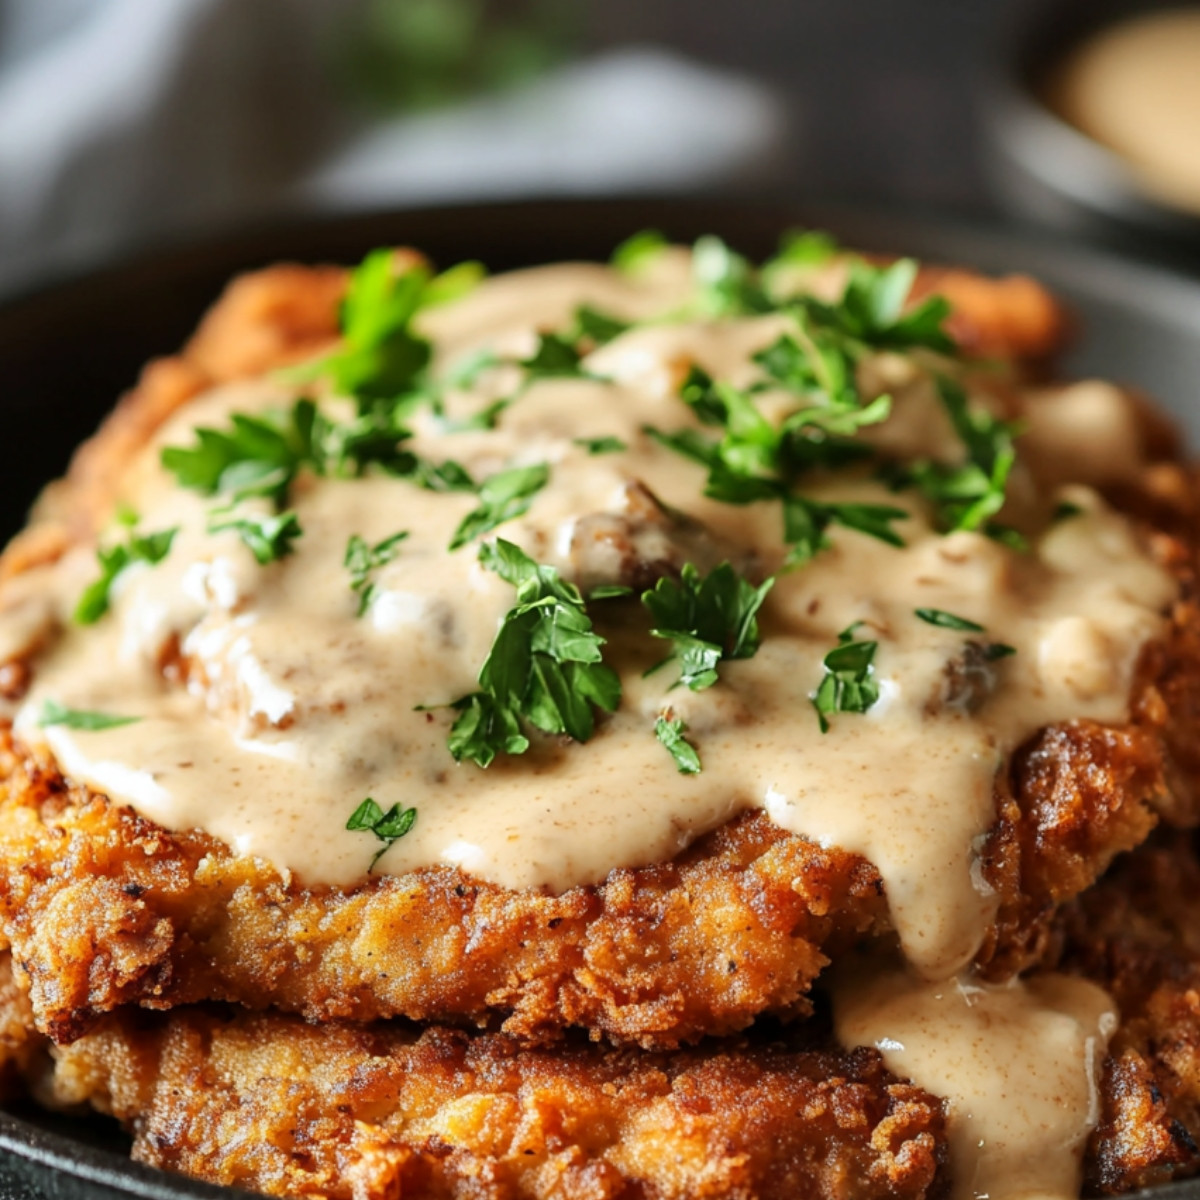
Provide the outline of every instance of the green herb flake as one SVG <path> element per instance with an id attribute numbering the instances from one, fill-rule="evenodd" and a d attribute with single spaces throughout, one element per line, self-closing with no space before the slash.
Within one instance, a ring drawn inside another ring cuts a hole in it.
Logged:
<path id="1" fill-rule="evenodd" d="M 592 438 L 582 437 L 573 439 L 573 444 L 586 450 L 588 454 L 594 456 L 613 453 L 622 453 L 628 449 L 627 444 L 619 438 L 612 436 L 601 436 Z"/>
<path id="2" fill-rule="evenodd" d="M 919 608 L 913 611 L 919 619 L 933 626 L 952 630 L 970 632 L 985 632 L 985 627 L 973 621 L 955 615 L 945 611 L 931 608 Z"/>
<path id="3" fill-rule="evenodd" d="M 371 546 L 359 535 L 353 533 L 348 540 L 343 561 L 344 566 L 350 574 L 350 588 L 358 597 L 357 616 L 362 617 L 369 607 L 375 592 L 375 584 L 372 577 L 376 570 L 393 561 L 399 552 L 400 543 L 409 536 L 408 531 L 399 531 Z"/>
<path id="4" fill-rule="evenodd" d="M 59 726 L 81 731 L 102 731 L 127 725 L 141 721 L 140 717 L 119 716 L 93 711 L 71 709 L 53 700 L 45 700 L 38 722 L 40 727 Z"/>
<path id="5" fill-rule="evenodd" d="M 854 637 L 858 622 L 839 633 L 838 645 L 825 656 L 823 662 L 825 674 L 817 688 L 810 698 L 817 715 L 822 734 L 830 729 L 828 717 L 836 713 L 865 713 L 878 701 L 880 693 L 878 684 L 874 677 L 873 661 L 878 645 L 876 641 L 856 641 Z"/>
<path id="6" fill-rule="evenodd" d="M 349 831 L 371 832 L 383 844 L 373 857 L 368 868 L 369 875 L 381 857 L 397 841 L 409 833 L 415 824 L 417 813 L 416 808 L 405 808 L 396 803 L 386 812 L 369 796 L 354 810 L 345 827 Z"/>
<path id="7" fill-rule="evenodd" d="M 681 774 L 698 774 L 702 771 L 701 762 L 697 751 L 684 735 L 688 726 L 680 719 L 659 715 L 655 725 L 655 735 L 663 746 L 668 750 Z"/>
<path id="8" fill-rule="evenodd" d="M 755 588 L 726 561 L 703 578 L 693 564 L 685 564 L 678 581 L 664 576 L 641 598 L 653 621 L 652 636 L 672 642 L 673 652 L 669 660 L 677 661 L 680 673 L 675 685 L 682 684 L 694 691 L 706 689 L 718 680 L 718 664 L 724 660 L 750 658 L 761 643 L 757 615 L 775 581 L 773 576 Z"/>
<path id="9" fill-rule="evenodd" d="M 659 257 L 668 244 L 667 239 L 660 232 L 653 230 L 645 230 L 634 234 L 616 247 L 611 256 L 610 262 L 620 272 L 627 275 L 635 275 L 646 269 L 655 259 Z"/>
<path id="10" fill-rule="evenodd" d="M 211 514 L 207 528 L 209 533 L 234 531 L 260 565 L 266 565 L 290 555 L 294 550 L 294 543 L 303 533 L 294 510 L 276 514 L 243 513 L 239 514 L 222 510 Z"/>
<path id="11" fill-rule="evenodd" d="M 595 633 L 577 587 L 560 579 L 555 569 L 537 563 L 512 543 L 499 539 L 480 548 L 479 562 L 516 588 L 517 602 L 506 615 L 478 677 L 481 689 L 453 703 L 459 714 L 450 732 L 448 747 L 456 761 L 469 760 L 486 769 L 498 754 L 523 754 L 531 744 L 523 728 L 526 723 L 548 734 L 563 734 L 583 743 L 595 732 L 594 710 L 614 711 L 621 700 L 621 683 L 615 672 L 602 661 L 603 638 Z"/>
<path id="12" fill-rule="evenodd" d="M 1001 643 L 991 643 L 984 647 L 984 656 L 987 662 L 995 661 L 1015 655 L 1017 652 L 1015 647 Z"/>
<path id="13" fill-rule="evenodd" d="M 158 564 L 168 555 L 178 527 L 146 534 L 137 534 L 131 530 L 125 543 L 96 550 L 101 572 L 100 576 L 85 589 L 76 605 L 73 616 L 76 622 L 83 625 L 94 624 L 109 610 L 112 588 L 118 576 L 127 568 L 135 563 Z M 128 527 L 130 522 L 123 519 L 122 524 Z"/>
<path id="14" fill-rule="evenodd" d="M 549 481 L 549 467 L 544 463 L 502 471 L 484 481 L 478 488 L 479 505 L 461 521 L 448 548 L 454 550 L 528 511 L 534 497 Z"/>
<path id="15" fill-rule="evenodd" d="M 901 486 L 912 484 L 934 505 L 937 526 L 945 532 L 958 530 L 979 531 L 1014 548 L 1023 548 L 1024 540 L 1017 532 L 992 520 L 1005 504 L 1007 484 L 1016 460 L 1015 441 L 1018 427 L 987 412 L 972 410 L 962 386 L 944 376 L 938 376 L 938 389 L 943 406 L 966 452 L 967 461 L 959 466 L 925 461 L 897 468 L 895 475 Z"/>

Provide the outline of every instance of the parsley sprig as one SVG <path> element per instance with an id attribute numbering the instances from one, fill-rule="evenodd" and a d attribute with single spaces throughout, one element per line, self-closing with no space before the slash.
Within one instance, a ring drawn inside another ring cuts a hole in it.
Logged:
<path id="1" fill-rule="evenodd" d="M 398 531 L 372 546 L 358 534 L 350 535 L 342 563 L 350 575 L 350 588 L 358 597 L 357 616 L 362 617 L 371 604 L 375 591 L 374 572 L 393 561 L 399 552 L 400 545 L 409 535 L 409 531 Z"/>
<path id="2" fill-rule="evenodd" d="M 854 640 L 858 622 L 838 634 L 838 645 L 823 658 L 824 675 L 810 699 L 816 712 L 822 734 L 830 729 L 828 717 L 836 713 L 865 713 L 879 700 L 880 692 L 874 673 L 873 663 L 878 644 L 875 640 Z"/>
<path id="3" fill-rule="evenodd" d="M 235 532 L 260 565 L 266 565 L 293 553 L 295 540 L 303 534 L 295 512 L 290 510 L 281 513 L 231 512 L 224 509 L 210 515 L 207 529 L 210 534 L 228 530 Z"/>
<path id="4" fill-rule="evenodd" d="M 550 734 L 565 734 L 581 742 L 589 740 L 595 729 L 594 710 L 615 711 L 621 696 L 620 677 L 602 661 L 603 638 L 595 633 L 578 588 L 560 579 L 556 569 L 537 563 L 512 543 L 499 539 L 480 548 L 479 561 L 517 589 L 517 603 L 507 612 L 478 677 L 481 688 L 452 704 L 460 712 L 449 734 L 448 748 L 457 761 L 469 760 L 486 769 L 498 754 L 520 755 L 529 748 L 526 724 Z"/>
<path id="5" fill-rule="evenodd" d="M 945 532 L 960 530 L 980 531 L 1016 547 L 1023 545 L 1020 534 L 992 520 L 1005 504 L 1007 484 L 1016 460 L 1015 439 L 1020 427 L 988 412 L 971 409 L 965 392 L 959 384 L 943 375 L 937 381 L 941 402 L 964 448 L 966 461 L 953 465 L 925 460 L 899 467 L 891 473 L 899 484 L 914 486 L 933 506 L 938 527 Z"/>
<path id="6" fill-rule="evenodd" d="M 674 651 L 664 662 L 677 661 L 680 673 L 675 685 L 682 684 L 697 692 L 712 686 L 717 680 L 720 661 L 752 657 L 761 643 L 757 615 L 775 581 L 773 576 L 755 588 L 726 561 L 703 577 L 692 563 L 685 564 L 678 580 L 663 576 L 641 598 L 653 621 L 652 636 L 670 641 Z"/>
<path id="7" fill-rule="evenodd" d="M 393 844 L 411 831 L 417 818 L 417 809 L 394 804 L 386 813 L 373 798 L 368 797 L 354 810 L 345 827 L 349 831 L 370 832 L 383 844 L 373 857 L 367 870 L 370 875 L 379 860 Z"/>
<path id="8" fill-rule="evenodd" d="M 698 752 L 685 736 L 687 726 L 681 719 L 663 714 L 656 719 L 655 734 L 662 745 L 668 750 L 681 774 L 696 774 L 701 773 L 702 767 Z"/>
<path id="9" fill-rule="evenodd" d="M 158 564 L 168 555 L 178 527 L 140 535 L 131 529 L 124 543 L 97 549 L 97 557 L 100 567 L 100 576 L 84 590 L 74 610 L 74 619 L 78 624 L 88 625 L 97 622 L 109 609 L 112 588 L 119 575 L 135 563 Z"/>
<path id="10" fill-rule="evenodd" d="M 536 494 L 544 488 L 549 479 L 549 467 L 545 463 L 513 468 L 500 472 L 483 481 L 478 487 L 479 505 L 459 523 L 448 548 L 454 550 L 528 511 Z"/>
<path id="11" fill-rule="evenodd" d="M 913 612 L 919 619 L 933 626 L 961 632 L 976 633 L 986 633 L 986 628 L 981 624 L 945 611 L 931 608 L 918 608 Z M 1014 655 L 1016 651 L 1013 646 L 1002 643 L 974 643 L 979 647 L 978 651 L 986 662 L 991 662 Z"/>

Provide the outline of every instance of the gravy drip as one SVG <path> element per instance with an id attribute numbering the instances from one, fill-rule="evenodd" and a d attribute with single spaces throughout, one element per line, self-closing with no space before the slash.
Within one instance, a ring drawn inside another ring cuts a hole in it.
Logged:
<path id="1" fill-rule="evenodd" d="M 1108 994 L 1087 981 L 1053 973 L 1004 985 L 984 985 L 957 979 L 936 983 L 915 981 L 901 970 L 868 973 L 844 971 L 834 985 L 835 1026 L 843 1044 L 876 1046 L 890 1070 L 949 1100 L 950 1166 L 953 1200 L 1023 1200 L 1036 1197 L 1072 1197 L 1080 1192 L 1082 1155 L 1087 1138 L 1099 1118 L 1099 1077 L 1108 1041 L 1119 1020 Z"/>

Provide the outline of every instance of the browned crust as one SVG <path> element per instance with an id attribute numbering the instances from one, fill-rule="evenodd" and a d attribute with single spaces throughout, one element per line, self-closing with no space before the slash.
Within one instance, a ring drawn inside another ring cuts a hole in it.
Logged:
<path id="1" fill-rule="evenodd" d="M 1089 1147 L 1088 1186 L 1093 1191 L 1113 1192 L 1151 1186 L 1200 1172 L 1200 867 L 1191 835 L 1160 833 L 1153 842 L 1122 858 L 1103 881 L 1060 911 L 1046 958 L 1048 965 L 1086 975 L 1110 990 L 1123 1018 L 1111 1046 L 1103 1087 L 1102 1118 Z"/>
<path id="2" fill-rule="evenodd" d="M 940 1193 L 945 1147 L 942 1103 L 888 1075 L 873 1050 L 844 1055 L 740 1044 L 659 1055 L 583 1046 L 533 1052 L 500 1035 L 468 1035 L 440 1028 L 414 1035 L 387 1027 L 311 1026 L 282 1016 L 219 1015 L 184 1009 L 161 1019 L 117 1017 L 57 1056 L 53 1085 L 58 1103 L 90 1103 L 113 1113 L 135 1132 L 134 1156 L 159 1167 L 269 1194 L 372 1200 L 399 1196 L 568 1200 L 754 1198 L 854 1200 L 931 1196 Z"/>
<path id="3" fill-rule="evenodd" d="M 858 856 L 820 849 L 752 813 L 704 839 L 676 862 L 614 873 L 602 888 L 577 888 L 561 897 L 504 891 L 441 867 L 375 882 L 351 892 L 305 888 L 199 834 L 173 836 L 63 779 L 4 739 L 0 744 L 0 931 L 11 943 L 40 1027 L 62 1043 L 80 1036 L 100 1014 L 129 1002 L 158 1007 L 209 999 L 231 1000 L 255 1008 L 276 1005 L 318 1019 L 405 1015 L 418 1019 L 504 1021 L 506 1031 L 535 1042 L 570 1024 L 653 1048 L 742 1029 L 760 1012 L 792 1015 L 806 1011 L 805 992 L 830 955 L 861 936 L 887 933 L 879 874 Z M 1010 775 L 998 783 L 999 819 L 985 849 L 985 870 L 1001 898 L 1001 913 L 980 958 L 994 976 L 1006 975 L 1041 953 L 1054 907 L 1098 876 L 1115 854 L 1143 840 L 1161 812 L 1177 823 L 1189 823 L 1200 809 L 1191 781 L 1199 777 L 1200 619 L 1192 602 L 1192 555 L 1186 543 L 1164 532 L 1147 536 L 1186 588 L 1165 644 L 1147 652 L 1135 691 L 1135 721 L 1117 730 L 1083 722 L 1047 731 L 1015 757 Z M 204 382 L 254 373 L 328 343 L 344 278 L 341 271 L 283 267 L 235 282 L 181 358 L 154 365 L 90 446 L 80 451 L 65 485 L 44 504 L 28 538 L 52 544 L 77 535 L 105 507 L 130 451 Z M 1126 500 L 1161 529 L 1186 529 L 1195 512 L 1194 483 L 1178 467 L 1162 464 L 1160 483 Z M 975 291 L 992 301 L 959 310 L 978 346 L 1000 337 L 1027 293 L 970 276 Z M 0 561 L 0 578 L 38 558 L 20 538 Z M 1043 321 L 1040 348 L 1051 346 L 1051 323 Z"/>

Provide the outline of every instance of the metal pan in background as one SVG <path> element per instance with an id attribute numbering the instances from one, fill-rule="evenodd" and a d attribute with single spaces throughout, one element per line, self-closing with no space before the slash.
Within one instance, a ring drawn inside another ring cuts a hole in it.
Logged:
<path id="1" fill-rule="evenodd" d="M 1047 78 L 1072 50 L 1100 30 L 1140 14 L 1187 6 L 1187 0 L 1026 0 L 1005 15 L 981 78 L 979 108 L 987 173 L 999 199 L 1015 214 L 1026 220 L 1200 273 L 1200 216 L 1169 204 L 1152 194 L 1122 157 L 1072 126 L 1049 107 L 1042 96 Z"/>
<path id="2" fill-rule="evenodd" d="M 615 244 L 639 228 L 656 228 L 681 241 L 714 231 L 755 257 L 769 253 L 783 230 L 799 226 L 826 228 L 851 245 L 883 253 L 900 253 L 997 272 L 1024 272 L 1040 277 L 1070 304 L 1078 318 L 1080 338 L 1066 365 L 1072 374 L 1095 374 L 1142 386 L 1166 404 L 1200 447 L 1200 282 L 1123 259 L 1063 244 L 1045 236 L 1005 234 L 933 219 L 787 206 L 639 200 L 556 202 L 418 210 L 276 226 L 167 250 L 0 305 L 0 438 L 7 453 L 0 481 L 0 540 L 15 532 L 40 484 L 63 471 L 72 448 L 92 430 L 149 358 L 176 350 L 231 274 L 281 260 L 353 262 L 372 246 L 413 243 L 442 263 L 477 257 L 496 270 L 567 258 L 604 259 Z M 126 1159 L 128 1143 L 108 1122 L 70 1119 L 24 1110 L 0 1111 L 0 1200 L 230 1200 L 241 1193 L 161 1173 Z M 1200 1200 L 1200 1179 L 1144 1194 L 1151 1200 Z"/>

